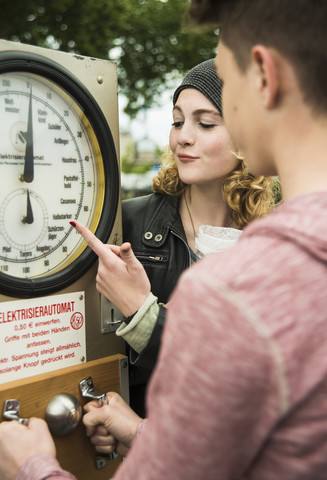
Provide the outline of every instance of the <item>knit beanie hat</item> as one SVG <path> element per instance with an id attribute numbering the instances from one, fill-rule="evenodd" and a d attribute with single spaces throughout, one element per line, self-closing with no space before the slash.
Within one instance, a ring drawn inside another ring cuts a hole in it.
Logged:
<path id="1" fill-rule="evenodd" d="M 217 75 L 214 64 L 214 59 L 210 59 L 199 64 L 193 68 L 187 73 L 179 87 L 175 91 L 173 97 L 173 104 L 174 106 L 181 91 L 187 88 L 195 88 L 208 98 L 217 109 L 222 116 L 222 103 L 221 99 L 222 87 L 222 83 Z"/>

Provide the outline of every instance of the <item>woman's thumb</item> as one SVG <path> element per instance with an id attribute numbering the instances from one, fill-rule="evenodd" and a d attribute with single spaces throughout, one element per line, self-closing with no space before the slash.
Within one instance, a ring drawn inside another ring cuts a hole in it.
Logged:
<path id="1" fill-rule="evenodd" d="M 123 260 L 127 262 L 133 261 L 135 258 L 131 245 L 129 242 L 126 242 L 122 244 L 120 248 L 120 255 Z"/>

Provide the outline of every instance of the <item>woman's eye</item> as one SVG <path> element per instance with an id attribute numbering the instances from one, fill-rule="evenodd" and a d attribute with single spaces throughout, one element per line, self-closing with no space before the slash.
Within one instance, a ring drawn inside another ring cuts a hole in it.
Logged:
<path id="1" fill-rule="evenodd" d="M 172 127 L 179 128 L 183 125 L 183 122 L 181 121 L 177 121 L 172 123 Z"/>
<path id="2" fill-rule="evenodd" d="M 218 126 L 215 124 L 211 124 L 200 122 L 199 121 L 199 125 L 203 128 L 206 129 L 210 129 L 216 127 L 214 126 Z"/>

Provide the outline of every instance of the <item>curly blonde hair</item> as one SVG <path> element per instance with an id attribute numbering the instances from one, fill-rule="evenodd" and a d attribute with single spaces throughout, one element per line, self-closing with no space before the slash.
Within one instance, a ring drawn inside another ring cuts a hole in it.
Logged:
<path id="1" fill-rule="evenodd" d="M 223 198 L 229 207 L 231 220 L 241 229 L 254 219 L 264 216 L 271 212 L 276 205 L 280 200 L 280 191 L 279 182 L 276 177 L 272 177 L 256 176 L 249 173 L 244 160 L 239 154 L 234 155 L 240 160 L 237 168 L 228 176 L 224 182 L 222 189 Z M 152 188 L 154 192 L 160 193 L 172 196 L 182 196 L 188 187 L 188 185 L 182 182 L 179 176 L 177 166 L 173 155 L 171 151 L 167 149 L 163 155 L 162 160 L 162 165 L 156 177 L 153 178 Z"/>

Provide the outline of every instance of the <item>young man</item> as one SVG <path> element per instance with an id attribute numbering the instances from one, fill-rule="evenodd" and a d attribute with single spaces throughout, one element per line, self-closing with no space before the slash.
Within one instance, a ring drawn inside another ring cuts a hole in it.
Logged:
<path id="1" fill-rule="evenodd" d="M 321 480 L 327 478 L 327 299 L 326 290 L 327 268 L 327 50 L 325 30 L 327 7 L 325 0 L 194 0 L 190 12 L 200 23 L 208 20 L 222 26 L 217 62 L 218 73 L 224 81 L 223 110 L 226 123 L 235 143 L 244 154 L 253 173 L 267 175 L 278 174 L 281 179 L 284 203 L 269 216 L 247 227 L 236 247 L 201 261 L 184 274 L 171 299 L 159 360 L 148 393 L 148 418 L 114 479 L 182 479 Z M 13 480 L 19 467 L 18 480 L 66 478 L 55 463 L 53 444 L 42 420 L 33 420 L 29 427 L 5 423 L 0 425 L 0 478 Z M 117 399 L 113 395 L 108 406 L 90 411 L 84 419 L 92 434 L 92 425 L 103 424 L 118 441 L 130 445 L 140 420 L 131 418 L 119 429 L 120 416 L 115 417 Z M 127 265 L 133 265 L 132 252 L 125 252 Z M 47 470 L 39 474 L 35 464 L 41 465 L 43 460 Z M 94 239 L 86 234 L 91 244 L 103 255 Z M 43 452 L 49 456 L 29 457 Z"/>

